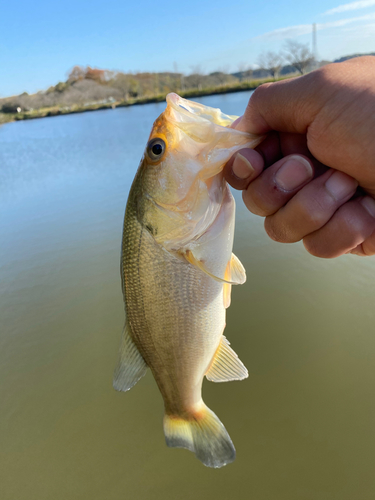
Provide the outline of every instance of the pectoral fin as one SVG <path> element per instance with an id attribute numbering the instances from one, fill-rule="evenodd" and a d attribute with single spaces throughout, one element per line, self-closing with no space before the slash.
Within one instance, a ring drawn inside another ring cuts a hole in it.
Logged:
<path id="1" fill-rule="evenodd" d="M 130 335 L 130 329 L 128 323 L 126 322 L 123 332 L 119 355 L 119 360 L 114 372 L 113 387 L 119 391 L 127 391 L 133 387 L 138 381 L 138 380 L 144 376 L 147 370 L 147 365 L 134 343 Z"/>
<path id="2" fill-rule="evenodd" d="M 244 283 L 246 280 L 246 273 L 244 268 L 238 258 L 232 253 L 231 259 L 228 263 L 226 268 L 224 277 L 226 281 L 223 287 L 223 297 L 224 307 L 227 308 L 230 306 L 231 300 L 231 295 L 232 285 L 228 283 L 232 281 L 240 284 Z"/>
<path id="3" fill-rule="evenodd" d="M 232 252 L 230 263 L 229 261 L 230 271 L 230 279 L 232 283 L 237 284 L 241 284 L 245 283 L 246 279 L 246 272 L 242 264 L 238 258 Z"/>
<path id="4" fill-rule="evenodd" d="M 209 271 L 204 261 L 197 258 L 192 250 L 189 249 L 184 252 L 185 259 L 191 264 L 209 276 L 217 281 L 227 284 L 231 285 L 242 284 L 246 281 L 246 275 L 245 270 L 238 258 L 232 253 L 231 259 L 228 263 L 227 268 L 223 276 L 218 276 Z"/>
<path id="5" fill-rule="evenodd" d="M 206 374 L 207 379 L 214 382 L 222 382 L 236 380 L 242 380 L 248 377 L 248 371 L 237 355 L 230 346 L 229 341 L 222 335 L 220 344 L 216 352 L 211 365 Z"/>

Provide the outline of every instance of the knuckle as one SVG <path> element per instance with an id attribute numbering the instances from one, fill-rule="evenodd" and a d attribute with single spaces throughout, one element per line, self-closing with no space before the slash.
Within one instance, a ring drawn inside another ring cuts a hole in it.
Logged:
<path id="1" fill-rule="evenodd" d="M 252 187 L 251 183 L 247 190 L 243 191 L 243 200 L 246 206 L 250 212 L 256 215 L 264 217 L 270 215 L 270 213 L 266 210 L 268 209 L 263 208 L 263 204 L 261 200 L 260 201 L 251 188 L 253 188 Z"/>
<path id="2" fill-rule="evenodd" d="M 375 246 L 373 241 L 365 241 L 360 245 L 361 247 L 363 257 L 364 256 L 370 256 L 375 255 Z"/>
<path id="3" fill-rule="evenodd" d="M 269 93 L 269 89 L 272 83 L 264 83 L 256 88 L 250 98 L 247 105 L 244 116 L 252 117 L 267 105 Z"/>
<path id="4" fill-rule="evenodd" d="M 300 218 L 311 228 L 315 229 L 319 228 L 326 222 L 327 216 L 327 207 L 323 200 L 320 199 L 318 195 L 311 198 L 308 204 L 301 204 L 299 208 L 300 214 Z"/>
<path id="5" fill-rule="evenodd" d="M 329 246 L 322 245 L 316 238 L 307 236 L 307 237 L 303 238 L 303 244 L 308 253 L 316 257 L 329 259 L 335 256 L 332 250 Z"/>
<path id="6" fill-rule="evenodd" d="M 342 206 L 339 211 L 341 227 L 342 231 L 349 235 L 350 234 L 356 235 L 357 234 L 362 234 L 368 236 L 372 233 L 375 228 L 375 221 L 360 205 L 358 200 L 353 202 L 349 203 Z"/>
<path id="7" fill-rule="evenodd" d="M 252 105 L 257 103 L 259 99 L 263 100 L 265 94 L 269 88 L 272 84 L 273 83 L 264 83 L 256 88 L 251 96 L 251 97 L 248 103 L 248 107 Z"/>
<path id="8" fill-rule="evenodd" d="M 284 225 L 276 222 L 274 216 L 269 216 L 265 218 L 264 226 L 265 230 L 268 236 L 274 241 L 282 243 L 288 243 L 292 242 L 287 229 Z"/>

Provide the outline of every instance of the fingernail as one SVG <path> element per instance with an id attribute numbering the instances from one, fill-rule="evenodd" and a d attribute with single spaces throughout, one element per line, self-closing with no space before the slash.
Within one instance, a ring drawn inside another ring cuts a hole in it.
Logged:
<path id="1" fill-rule="evenodd" d="M 254 176 L 253 175 L 255 171 L 250 162 L 243 156 L 239 153 L 236 155 L 233 163 L 232 170 L 235 176 L 240 179 L 245 179 L 249 177 Z"/>
<path id="2" fill-rule="evenodd" d="M 375 201 L 372 197 L 368 196 L 365 196 L 361 201 L 362 204 L 367 211 L 371 216 L 375 218 Z"/>
<path id="3" fill-rule="evenodd" d="M 335 200 L 340 200 L 346 197 L 350 194 L 354 192 L 358 185 L 357 181 L 351 177 L 341 172 L 334 172 L 325 183 L 325 187 Z"/>
<path id="4" fill-rule="evenodd" d="M 286 191 L 291 191 L 297 188 L 302 185 L 307 181 L 313 176 L 313 171 L 311 166 L 309 162 L 305 159 L 299 156 L 291 156 L 282 166 L 277 172 L 275 176 L 275 181 L 278 186 L 282 189 Z"/>

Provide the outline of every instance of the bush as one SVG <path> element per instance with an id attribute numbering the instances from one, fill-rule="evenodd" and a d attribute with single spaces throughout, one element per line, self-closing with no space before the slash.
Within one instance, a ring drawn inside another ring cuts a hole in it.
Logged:
<path id="1" fill-rule="evenodd" d="M 21 106 L 20 105 L 19 103 L 5 103 L 1 108 L 1 112 L 6 113 L 17 113 L 17 108 Z"/>

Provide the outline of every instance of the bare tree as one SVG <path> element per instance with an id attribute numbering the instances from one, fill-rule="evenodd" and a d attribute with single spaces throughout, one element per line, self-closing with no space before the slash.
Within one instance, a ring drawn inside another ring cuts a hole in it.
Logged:
<path id="1" fill-rule="evenodd" d="M 252 76 L 252 70 L 248 63 L 246 63 L 242 61 L 237 64 L 237 66 L 238 72 L 234 75 L 238 78 L 240 82 L 244 81 L 248 81 Z"/>
<path id="2" fill-rule="evenodd" d="M 204 72 L 200 64 L 190 66 L 192 71 L 188 78 L 189 79 L 189 83 L 194 87 L 198 88 L 200 91 L 202 88 L 202 84 L 204 80 Z"/>
<path id="3" fill-rule="evenodd" d="M 85 68 L 81 66 L 77 65 L 75 66 L 74 66 L 68 75 L 68 81 L 71 82 L 78 81 L 84 79 L 86 74 L 86 68 Z"/>
<path id="4" fill-rule="evenodd" d="M 278 53 L 270 51 L 261 54 L 258 58 L 258 63 L 261 68 L 266 70 L 270 72 L 274 80 L 278 77 L 283 64 L 284 57 L 282 53 Z"/>
<path id="5" fill-rule="evenodd" d="M 296 68 L 296 70 L 302 74 L 304 74 L 313 61 L 314 59 L 312 54 L 309 48 L 308 44 L 303 44 L 294 40 L 287 40 L 285 43 L 285 57 L 292 66 Z"/>
<path id="6" fill-rule="evenodd" d="M 220 68 L 216 71 L 209 74 L 210 77 L 214 77 L 215 81 L 213 84 L 216 85 L 222 86 L 228 83 L 229 78 L 230 80 L 230 75 L 228 74 L 229 70 L 229 65 L 228 65 L 220 67 Z"/>
<path id="7" fill-rule="evenodd" d="M 128 100 L 131 87 L 131 78 L 129 75 L 119 72 L 115 75 L 115 76 L 110 82 L 111 87 L 117 89 L 121 92 L 123 100 Z"/>

